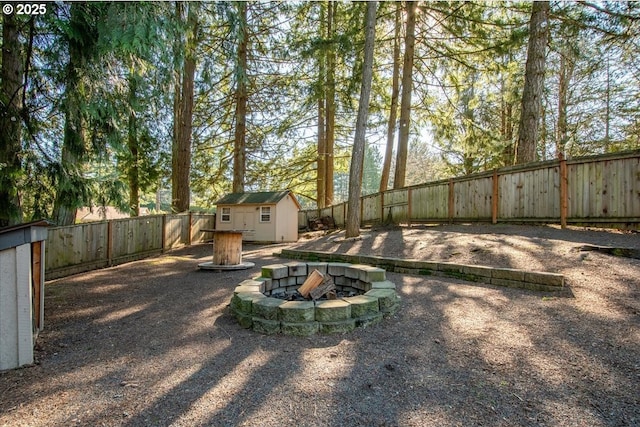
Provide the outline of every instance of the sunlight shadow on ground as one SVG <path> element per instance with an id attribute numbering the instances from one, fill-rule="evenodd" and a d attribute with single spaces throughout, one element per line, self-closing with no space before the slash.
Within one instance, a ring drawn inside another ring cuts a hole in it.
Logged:
<path id="1" fill-rule="evenodd" d="M 0 375 L 0 425 L 18 425 L 22 416 L 38 413 L 55 425 L 122 425 L 132 427 L 152 425 L 459 425 L 633 425 L 638 421 L 636 371 L 639 337 L 637 307 L 638 262 L 610 262 L 604 255 L 590 254 L 586 261 L 604 278 L 618 274 L 611 283 L 582 284 L 576 253 L 551 262 L 567 270 L 577 284 L 578 299 L 551 298 L 529 291 L 466 283 L 456 279 L 388 273 L 402 298 L 400 311 L 380 323 L 345 335 L 301 337 L 259 335 L 238 326 L 227 308 L 234 284 L 258 274 L 258 270 L 218 275 L 197 271 L 197 258 L 209 257 L 210 247 L 203 247 L 187 261 L 159 263 L 140 262 L 61 280 L 48 289 L 47 327 L 40 338 L 44 351 L 39 365 Z M 486 249 L 497 250 L 496 237 L 511 248 L 520 239 L 477 235 L 468 247 L 470 255 Z M 541 239 L 522 246 L 521 257 L 553 250 L 558 242 Z M 387 238 L 400 230 L 384 230 L 384 240 L 368 239 L 357 250 L 393 251 Z M 417 235 L 402 237 L 402 250 L 423 244 Z M 270 250 L 252 255 L 259 265 L 274 263 Z"/>
<path id="2" fill-rule="evenodd" d="M 223 410 L 225 406 L 224 402 L 231 400 L 238 394 L 247 388 L 256 371 L 260 370 L 273 359 L 273 354 L 257 348 L 256 351 L 243 360 L 238 362 L 232 370 L 228 372 L 216 383 L 199 397 L 192 402 L 187 410 L 184 411 L 176 420 L 177 423 L 193 425 L 206 425 L 210 420 L 215 419 L 218 413 Z M 254 404 L 259 402 L 250 402 Z"/>
<path id="3" fill-rule="evenodd" d="M 100 318 L 96 319 L 94 322 L 97 324 L 102 324 L 121 320 L 128 316 L 131 316 L 142 312 L 147 309 L 151 305 L 147 303 L 148 304 L 141 304 L 129 307 L 122 309 L 109 312 Z"/>

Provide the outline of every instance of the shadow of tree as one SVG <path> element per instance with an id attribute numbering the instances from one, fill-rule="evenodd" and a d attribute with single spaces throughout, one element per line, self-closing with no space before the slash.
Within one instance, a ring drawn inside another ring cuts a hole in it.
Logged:
<path id="1" fill-rule="evenodd" d="M 379 324 L 343 335 L 301 337 L 261 335 L 241 328 L 227 310 L 232 291 L 238 282 L 257 275 L 260 266 L 277 262 L 270 249 L 250 251 L 254 270 L 219 273 L 198 271 L 196 265 L 210 255 L 210 247 L 204 245 L 180 250 L 170 257 L 142 261 L 59 280 L 46 287 L 46 330 L 41 334 L 39 365 L 0 374 L 0 425 L 15 425 L 27 418 L 34 425 L 96 425 L 153 426 L 236 425 L 268 426 L 497 425 L 611 426 L 640 424 L 638 381 L 640 345 L 638 312 L 607 305 L 606 292 L 586 294 L 581 288 L 577 299 L 549 298 L 527 291 L 468 284 L 454 279 L 419 277 L 388 273 L 402 297 L 401 310 Z M 634 298 L 640 286 L 636 263 L 615 290 Z M 387 239 L 363 241 L 358 250 L 391 250 Z"/>

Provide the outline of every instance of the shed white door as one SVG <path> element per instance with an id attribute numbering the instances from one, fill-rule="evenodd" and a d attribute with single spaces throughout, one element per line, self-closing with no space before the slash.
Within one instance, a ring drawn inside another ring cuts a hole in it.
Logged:
<path id="1" fill-rule="evenodd" d="M 239 208 L 234 216 L 233 227 L 236 230 L 243 230 L 243 239 L 250 239 L 254 237 L 255 231 L 255 222 L 256 212 L 255 208 Z"/>

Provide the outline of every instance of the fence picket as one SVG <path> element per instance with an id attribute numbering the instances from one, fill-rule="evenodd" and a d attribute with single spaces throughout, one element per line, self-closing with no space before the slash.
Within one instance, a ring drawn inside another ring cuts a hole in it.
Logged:
<path id="1" fill-rule="evenodd" d="M 183 214 L 181 215 L 154 215 L 49 228 L 46 249 L 46 260 L 45 275 L 48 280 L 145 257 L 151 254 L 186 245 L 192 242 L 204 242 L 207 238 L 206 233 L 199 231 L 204 228 L 215 228 L 215 215 Z"/>
<path id="2" fill-rule="evenodd" d="M 388 220 L 390 215 L 394 223 L 413 223 L 471 221 L 560 223 L 563 227 L 568 223 L 587 225 L 605 224 L 625 228 L 640 228 L 640 150 L 563 160 L 556 160 L 503 168 L 493 171 L 406 187 L 362 197 L 363 214 L 362 224 L 382 223 Z M 307 218 L 312 211 L 308 211 L 299 218 Z M 322 213 L 329 212 L 331 208 L 325 208 Z"/>

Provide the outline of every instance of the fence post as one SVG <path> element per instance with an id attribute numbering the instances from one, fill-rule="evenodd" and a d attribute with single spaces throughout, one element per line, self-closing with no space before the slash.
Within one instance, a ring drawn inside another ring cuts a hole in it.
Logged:
<path id="1" fill-rule="evenodd" d="M 453 222 L 455 205 L 454 204 L 454 183 L 453 179 L 450 178 L 448 184 L 448 215 L 449 223 L 452 224 Z"/>
<path id="2" fill-rule="evenodd" d="M 190 246 L 192 243 L 192 213 L 193 212 L 189 211 L 188 216 L 188 228 L 187 232 L 188 236 L 187 246 Z"/>
<path id="3" fill-rule="evenodd" d="M 411 207 L 412 203 L 412 190 L 410 186 L 407 191 L 408 191 L 408 194 L 407 198 L 408 204 L 407 211 L 408 219 L 407 217 L 408 226 L 411 227 L 411 223 L 412 209 Z"/>
<path id="4" fill-rule="evenodd" d="M 343 222 L 342 226 L 345 227 L 346 227 L 347 208 L 347 202 L 343 202 L 342 204 L 343 208 Z"/>
<path id="5" fill-rule="evenodd" d="M 166 226 L 167 222 L 166 218 L 166 214 L 162 214 L 162 228 L 161 239 L 162 239 L 161 246 L 161 250 L 163 254 L 165 252 L 166 238 Z"/>
<path id="6" fill-rule="evenodd" d="M 560 222 L 563 229 L 567 227 L 568 195 L 568 186 L 567 165 L 563 153 L 559 153 L 560 163 L 559 167 L 560 171 Z"/>
<path id="7" fill-rule="evenodd" d="M 363 226 L 364 222 L 363 218 L 364 208 L 364 197 L 361 196 L 359 200 L 360 202 L 360 226 Z"/>
<path id="8" fill-rule="evenodd" d="M 384 219 L 384 191 L 380 193 L 381 197 L 380 198 L 380 224 L 384 224 L 385 220 Z"/>
<path id="9" fill-rule="evenodd" d="M 497 169 L 493 169 L 492 192 L 492 223 L 496 225 L 498 221 L 499 195 L 499 179 Z"/>
<path id="10" fill-rule="evenodd" d="M 107 223 L 107 258 L 108 266 L 112 266 L 113 260 L 113 220 L 108 220 Z"/>

